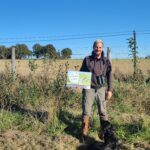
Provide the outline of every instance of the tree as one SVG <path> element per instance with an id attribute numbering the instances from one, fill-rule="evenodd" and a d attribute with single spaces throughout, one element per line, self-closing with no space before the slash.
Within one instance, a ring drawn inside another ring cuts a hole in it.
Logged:
<path id="1" fill-rule="evenodd" d="M 62 58 L 66 59 L 67 57 L 67 59 L 70 58 L 71 58 L 72 52 L 73 51 L 69 48 L 64 48 L 61 52 Z"/>
<path id="2" fill-rule="evenodd" d="M 0 59 L 6 59 L 8 55 L 8 48 L 6 48 L 6 47 L 2 45 L 1 47 L 0 45 Z"/>
<path id="3" fill-rule="evenodd" d="M 27 48 L 25 51 L 25 55 L 27 56 L 24 56 L 29 58 L 29 56 L 32 56 L 32 51 L 31 50 L 27 50 Z"/>
<path id="4" fill-rule="evenodd" d="M 28 49 L 27 45 L 23 44 L 16 44 L 18 45 L 14 46 L 15 48 L 16 58 L 21 59 L 22 58 L 26 58 L 26 57 L 31 55 L 33 53 Z"/>
<path id="5" fill-rule="evenodd" d="M 55 47 L 51 44 L 49 44 L 43 47 L 44 56 L 52 59 L 56 59 L 57 57 L 57 53 Z"/>
<path id="6" fill-rule="evenodd" d="M 39 58 L 43 55 L 42 50 L 43 47 L 39 44 L 37 43 L 38 44 L 34 44 L 33 47 L 33 55 L 37 57 L 35 58 Z"/>
<path id="7" fill-rule="evenodd" d="M 128 46 L 130 49 L 131 54 L 130 54 L 132 57 L 133 66 L 134 70 L 133 75 L 135 80 L 135 78 L 137 73 L 138 67 L 137 68 L 138 59 L 138 55 L 137 57 L 138 52 L 136 48 L 137 48 L 136 43 L 136 34 L 134 30 L 133 35 L 133 37 L 132 37 L 126 40 L 128 40 Z"/>

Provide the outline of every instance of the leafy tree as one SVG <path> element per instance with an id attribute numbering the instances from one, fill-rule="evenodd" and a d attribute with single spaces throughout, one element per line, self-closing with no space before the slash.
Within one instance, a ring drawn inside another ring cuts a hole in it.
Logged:
<path id="1" fill-rule="evenodd" d="M 56 59 L 57 57 L 57 53 L 55 47 L 51 44 L 49 44 L 43 47 L 44 56 L 52 59 Z"/>
<path id="2" fill-rule="evenodd" d="M 73 51 L 69 48 L 64 48 L 61 52 L 62 58 L 68 58 L 66 59 L 71 58 L 72 52 Z"/>
<path id="3" fill-rule="evenodd" d="M 31 55 L 33 53 L 28 49 L 27 45 L 23 44 L 16 44 L 18 45 L 14 46 L 15 48 L 16 58 L 21 59 L 22 58 L 26 58 L 26 57 Z"/>
<path id="4" fill-rule="evenodd" d="M 36 43 L 38 44 L 34 44 L 33 47 L 33 55 L 37 57 L 35 58 L 40 58 L 43 54 L 42 49 L 43 51 L 43 48 L 40 44 Z"/>
<path id="5" fill-rule="evenodd" d="M 135 42 L 134 38 L 130 37 L 132 38 L 127 39 L 128 41 L 128 46 L 130 49 L 131 54 L 130 52 L 130 54 L 132 57 L 133 66 L 134 70 L 133 75 L 134 77 L 134 79 L 137 73 L 138 67 L 137 68 L 138 59 L 138 55 L 137 57 L 138 51 L 135 49 L 138 48 L 134 45 L 136 45 L 136 40 Z"/>
<path id="6" fill-rule="evenodd" d="M 6 48 L 6 47 L 2 45 L 1 47 L 0 45 L 0 59 L 6 59 L 8 55 L 8 48 Z"/>
<path id="7" fill-rule="evenodd" d="M 32 51 L 28 49 L 28 51 L 26 48 L 25 53 L 25 54 L 29 59 L 29 56 L 32 56 Z"/>

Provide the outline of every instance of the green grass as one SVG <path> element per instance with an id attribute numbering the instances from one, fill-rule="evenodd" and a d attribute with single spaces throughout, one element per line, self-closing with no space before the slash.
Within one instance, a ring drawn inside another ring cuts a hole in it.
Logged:
<path id="1" fill-rule="evenodd" d="M 19 123 L 20 125 L 23 119 L 23 116 L 18 113 L 14 113 L 7 111 L 2 110 L 0 113 L 0 132 L 3 132 L 7 130 L 8 129 L 10 129 L 14 127 L 19 125 Z"/>
<path id="2" fill-rule="evenodd" d="M 82 102 L 81 97 L 81 93 L 77 93 L 73 90 L 65 87 L 65 73 L 63 68 L 59 72 L 55 72 L 56 79 L 51 79 L 51 75 L 49 74 L 34 76 L 34 71 L 31 70 L 31 75 L 24 77 L 19 75 L 15 81 L 13 81 L 10 74 L 0 74 L 0 103 L 1 107 L 0 116 L 0 130 L 1 134 L 6 133 L 9 129 L 16 130 L 22 132 L 30 132 L 39 136 L 44 135 L 48 137 L 59 137 L 63 135 L 67 137 L 71 136 L 78 140 L 81 133 L 81 116 L 82 112 L 81 105 Z M 134 143 L 140 141 L 149 141 L 150 137 L 150 84 L 147 84 L 143 81 L 117 81 L 117 78 L 113 83 L 113 98 L 108 103 L 108 111 L 110 119 L 114 126 L 116 130 L 116 134 L 119 139 L 124 143 Z M 97 107 L 94 103 L 93 108 L 93 113 L 90 119 L 90 135 L 96 139 L 100 130 L 99 116 L 97 114 Z M 45 121 L 40 120 L 44 118 L 38 116 L 39 112 L 44 114 L 44 112 L 48 112 L 48 116 Z M 19 109 L 13 111 L 11 110 L 14 105 Z"/>

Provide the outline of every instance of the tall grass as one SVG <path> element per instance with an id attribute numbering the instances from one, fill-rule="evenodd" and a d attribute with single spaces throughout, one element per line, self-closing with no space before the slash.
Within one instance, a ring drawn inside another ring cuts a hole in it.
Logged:
<path id="1" fill-rule="evenodd" d="M 50 136 L 54 136 L 62 134 L 70 134 L 75 137 L 79 139 L 79 134 L 81 130 L 81 93 L 77 93 L 72 89 L 66 87 L 66 73 L 69 67 L 68 63 L 61 65 L 57 64 L 57 67 L 53 67 L 55 62 L 49 61 L 43 61 L 43 68 L 42 74 L 34 74 L 39 67 L 34 61 L 29 63 L 30 72 L 28 76 L 17 75 L 15 81 L 12 77 L 9 67 L 6 67 L 4 72 L 0 74 L 0 133 L 7 131 L 9 129 L 13 129 L 22 131 L 28 131 L 35 132 L 39 134 L 49 134 Z M 110 118 L 115 127 L 118 138 L 124 142 L 129 142 L 148 141 L 150 138 L 150 84 L 146 82 L 147 77 L 145 77 L 140 71 L 137 80 L 132 80 L 132 76 L 126 75 L 118 71 L 114 74 L 113 91 L 113 96 L 112 100 L 108 102 L 108 110 Z M 91 116 L 90 132 L 92 136 L 96 136 L 99 131 L 99 126 L 100 126 L 98 118 L 97 111 L 94 111 L 92 117 Z M 93 109 L 96 110 L 95 104 Z"/>
<path id="2" fill-rule="evenodd" d="M 61 132 L 61 123 L 59 120 L 60 112 L 68 106 L 73 107 L 75 101 L 80 101 L 80 96 L 70 89 L 65 86 L 66 82 L 66 73 L 68 65 L 69 64 L 61 65 L 57 68 L 59 69 L 54 68 L 51 72 L 51 74 L 49 74 L 45 71 L 49 68 L 51 68 L 51 61 L 43 61 L 43 73 L 39 75 L 35 75 L 35 71 L 38 67 L 33 60 L 33 62 L 29 62 L 30 73 L 29 76 L 25 76 L 17 75 L 16 79 L 14 80 L 10 71 L 8 67 L 6 68 L 5 72 L 0 74 L 0 102 L 1 114 L 1 118 L 7 118 L 8 115 L 12 113 L 20 116 L 20 115 L 25 117 L 21 122 L 21 128 L 19 124 L 17 128 L 22 130 L 28 128 L 31 130 L 35 130 L 40 125 L 37 120 L 45 123 L 45 129 L 42 129 L 43 131 L 46 130 L 55 135 L 57 131 Z M 13 121 L 9 121 L 12 122 L 12 127 L 11 125 L 5 128 L 4 129 L 5 123 L 1 122 L 0 127 L 1 131 L 13 127 Z M 20 123 L 16 123 L 15 125 Z"/>

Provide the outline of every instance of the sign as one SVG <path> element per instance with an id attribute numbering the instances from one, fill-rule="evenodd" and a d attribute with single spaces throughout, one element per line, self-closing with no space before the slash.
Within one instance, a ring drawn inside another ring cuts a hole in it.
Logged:
<path id="1" fill-rule="evenodd" d="M 90 89 L 91 85 L 91 72 L 74 71 L 69 70 L 67 74 L 67 87 L 80 87 L 86 89 Z"/>

